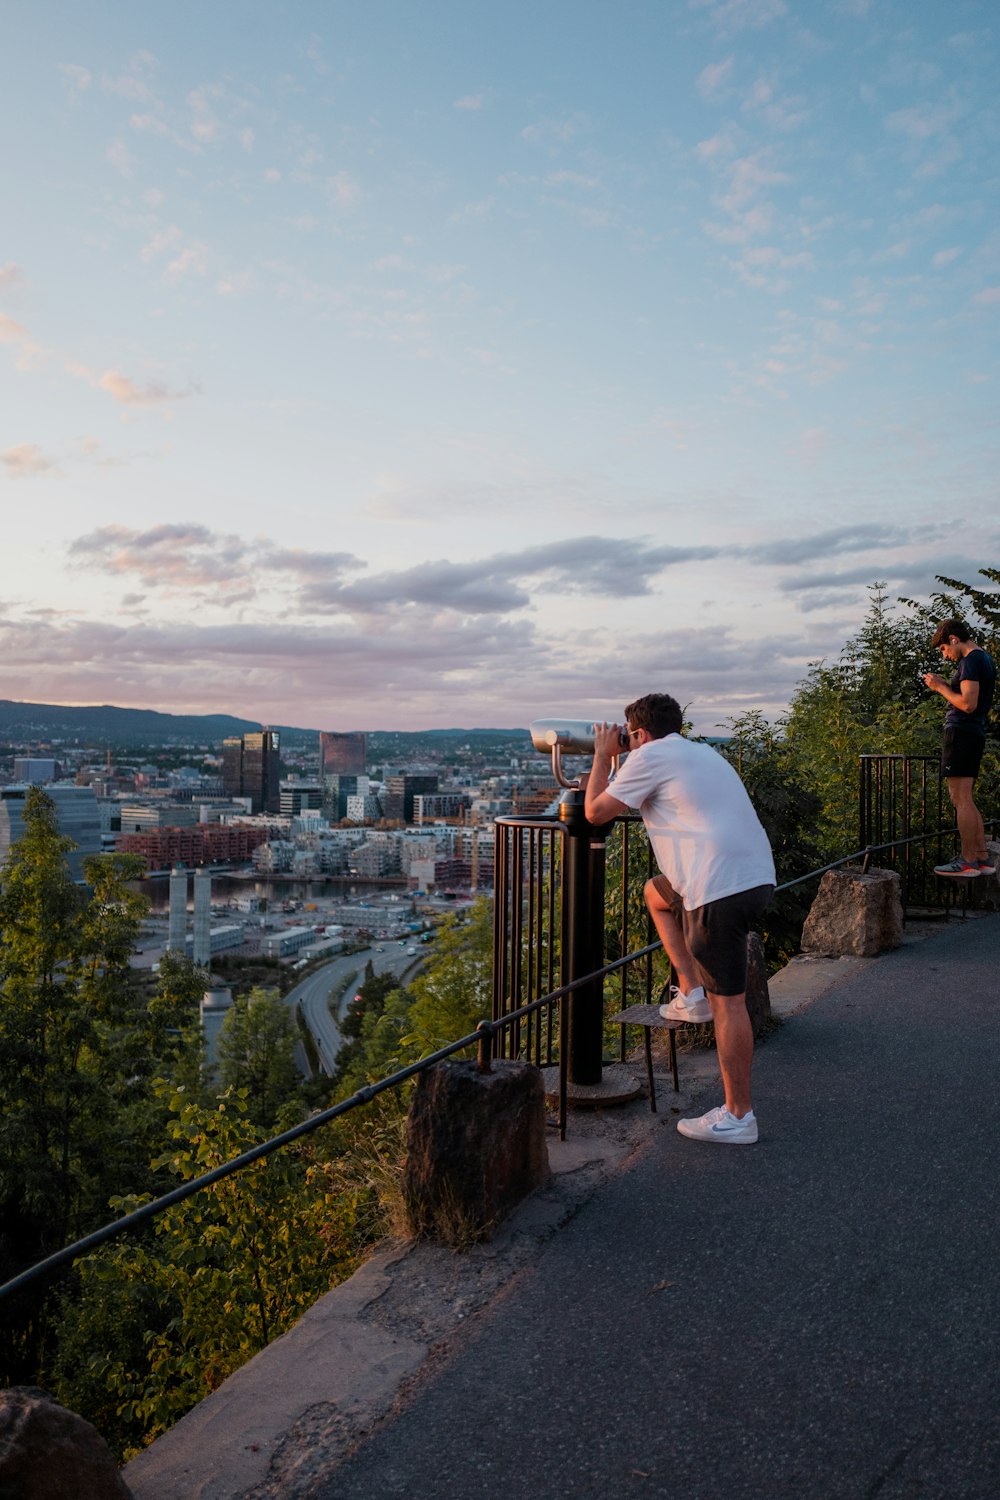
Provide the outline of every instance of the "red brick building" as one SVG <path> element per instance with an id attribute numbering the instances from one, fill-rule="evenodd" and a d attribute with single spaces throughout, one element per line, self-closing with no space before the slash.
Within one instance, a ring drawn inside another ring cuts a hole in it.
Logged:
<path id="1" fill-rule="evenodd" d="M 236 864 L 248 862 L 256 848 L 270 839 L 276 830 L 238 825 L 200 824 L 190 827 L 167 828 L 123 835 L 117 845 L 119 851 L 141 855 L 146 860 L 147 870 L 168 869 L 175 865 L 198 866 L 214 864 Z"/>

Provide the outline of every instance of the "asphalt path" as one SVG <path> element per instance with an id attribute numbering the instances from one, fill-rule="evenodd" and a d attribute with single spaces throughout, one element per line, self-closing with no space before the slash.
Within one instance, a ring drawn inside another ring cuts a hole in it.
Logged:
<path id="1" fill-rule="evenodd" d="M 343 995 L 337 1007 L 338 1019 L 362 982 L 367 964 L 370 960 L 376 974 L 391 972 L 400 977 L 420 960 L 395 944 L 386 943 L 331 960 L 304 978 L 284 998 L 289 1007 L 301 1004 L 303 1017 L 316 1043 L 321 1072 L 332 1076 L 341 1042 L 340 1030 L 330 1007 L 330 995 L 343 984 Z M 307 1074 L 309 1070 L 304 1048 L 299 1043 L 296 1053 L 299 1069 Z"/>
<path id="2" fill-rule="evenodd" d="M 665 1128 L 571 1220 L 498 1300 L 442 1347 L 430 1373 L 352 1456 L 308 1487 L 309 1500 L 478 1496 L 551 1500 L 670 1496 L 691 1500 L 995 1500 L 1000 1492 L 1000 1283 L 996 1270 L 1000 1120 L 995 1102 L 1000 1030 L 1000 916 L 950 924 L 938 935 L 883 957 L 794 1017 L 757 1053 L 754 1084 L 761 1142 L 745 1149 L 698 1143 Z"/>

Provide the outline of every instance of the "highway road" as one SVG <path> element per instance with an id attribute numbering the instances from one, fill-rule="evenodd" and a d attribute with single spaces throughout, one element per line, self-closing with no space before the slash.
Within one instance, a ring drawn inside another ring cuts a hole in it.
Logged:
<path id="1" fill-rule="evenodd" d="M 409 955 L 397 944 L 385 943 L 345 956 L 337 957 L 311 973 L 292 989 L 284 999 L 290 1007 L 301 1003 L 303 1016 L 316 1043 L 322 1074 L 333 1075 L 335 1060 L 341 1044 L 341 1034 L 329 1004 L 331 993 L 342 988 L 342 996 L 337 1008 L 338 1017 L 360 986 L 369 959 L 376 974 L 391 972 L 399 978 L 421 965 L 421 954 Z M 302 1043 L 297 1043 L 296 1061 L 306 1077 L 311 1072 Z"/>

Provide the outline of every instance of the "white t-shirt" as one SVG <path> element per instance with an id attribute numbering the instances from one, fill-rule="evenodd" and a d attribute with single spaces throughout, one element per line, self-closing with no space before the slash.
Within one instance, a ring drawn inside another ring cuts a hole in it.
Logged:
<path id="1" fill-rule="evenodd" d="M 658 865 L 688 911 L 714 900 L 777 881 L 768 839 L 736 770 L 710 745 L 690 741 L 675 733 L 643 744 L 627 756 L 607 790 L 614 798 L 641 813 Z"/>

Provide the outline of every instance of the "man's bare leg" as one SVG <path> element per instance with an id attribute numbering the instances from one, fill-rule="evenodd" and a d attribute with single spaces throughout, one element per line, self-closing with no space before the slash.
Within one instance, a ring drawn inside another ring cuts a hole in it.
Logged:
<path id="1" fill-rule="evenodd" d="M 954 807 L 961 841 L 962 857 L 968 861 L 986 860 L 985 830 L 982 819 L 973 799 L 974 778 L 970 777 L 946 777 L 949 794 Z"/>
<path id="2" fill-rule="evenodd" d="M 692 955 L 686 941 L 681 924 L 673 914 L 673 896 L 665 894 L 656 876 L 647 882 L 644 888 L 644 896 L 652 921 L 665 950 L 673 965 L 681 992 L 687 995 L 700 984 Z"/>
<path id="3" fill-rule="evenodd" d="M 745 994 L 725 996 L 707 992 L 714 1020 L 716 1044 L 725 1092 L 725 1102 L 728 1111 L 739 1119 L 752 1109 L 750 1087 L 754 1039 Z"/>

